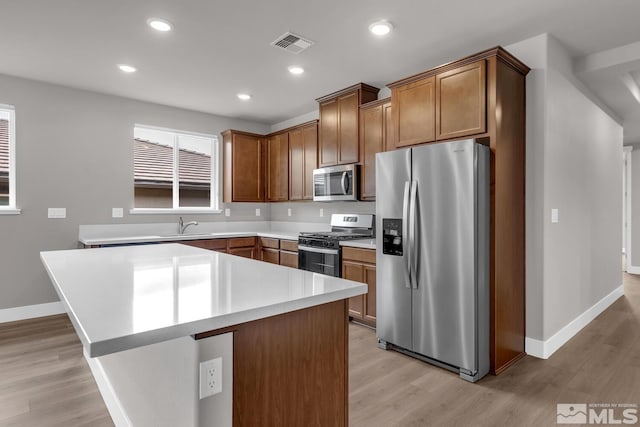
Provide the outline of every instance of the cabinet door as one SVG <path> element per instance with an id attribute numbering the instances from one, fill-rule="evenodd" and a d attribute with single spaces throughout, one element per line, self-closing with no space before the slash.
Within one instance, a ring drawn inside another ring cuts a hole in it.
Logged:
<path id="1" fill-rule="evenodd" d="M 360 177 L 361 195 L 361 200 L 375 200 L 375 154 L 384 150 L 384 114 L 383 105 L 377 105 L 376 107 L 361 109 L 360 128 L 360 137 L 361 173 Z"/>
<path id="2" fill-rule="evenodd" d="M 281 252 L 277 249 L 267 248 L 263 248 L 261 251 L 261 259 L 262 261 L 271 263 L 275 264 L 279 264 L 280 262 L 279 253 Z"/>
<path id="3" fill-rule="evenodd" d="M 263 175 L 264 171 L 263 158 L 263 143 L 261 138 L 240 134 L 233 134 L 231 148 L 232 164 L 231 178 L 232 182 L 232 197 L 234 202 L 260 202 L 264 201 L 264 188 Z"/>
<path id="4" fill-rule="evenodd" d="M 304 161 L 303 168 L 303 199 L 308 200 L 313 200 L 313 170 L 318 167 L 318 127 L 317 123 L 311 124 L 313 125 L 304 126 L 302 130 L 303 150 Z"/>
<path id="5" fill-rule="evenodd" d="M 267 153 L 267 172 L 268 176 L 267 197 L 269 201 L 286 201 L 288 198 L 288 188 L 289 174 L 288 165 L 289 159 L 288 138 L 288 134 L 275 135 L 268 139 Z"/>
<path id="6" fill-rule="evenodd" d="M 226 252 L 229 254 L 247 258 L 254 259 L 256 258 L 256 252 L 255 247 L 246 247 L 244 248 L 231 248 Z"/>
<path id="7" fill-rule="evenodd" d="M 304 161 L 303 130 L 299 128 L 289 132 L 289 200 L 302 200 L 305 182 L 304 181 Z"/>
<path id="8" fill-rule="evenodd" d="M 296 252 L 280 251 L 280 265 L 287 266 L 293 268 L 298 268 L 298 255 Z"/>
<path id="9" fill-rule="evenodd" d="M 395 148 L 393 137 L 393 130 L 392 113 L 391 102 L 383 104 L 383 121 L 384 133 L 383 131 L 384 138 L 383 151 L 389 151 Z"/>
<path id="10" fill-rule="evenodd" d="M 338 116 L 338 99 L 332 99 L 319 104 L 320 121 L 319 134 L 319 162 L 321 167 L 336 165 L 338 161 L 338 129 L 339 125 Z"/>
<path id="11" fill-rule="evenodd" d="M 354 163 L 359 161 L 359 140 L 358 135 L 359 131 L 358 127 L 359 119 L 359 93 L 358 91 L 338 97 L 339 128 L 338 145 L 338 164 L 345 164 Z"/>
<path id="12" fill-rule="evenodd" d="M 364 276 L 364 271 L 363 264 L 349 261 L 343 261 L 342 266 L 342 277 L 345 279 L 351 280 L 359 282 L 363 282 Z M 361 320 L 363 319 L 364 311 L 364 295 L 358 295 L 358 296 L 349 298 L 349 316 Z"/>
<path id="13" fill-rule="evenodd" d="M 363 267 L 364 281 L 368 286 L 368 292 L 365 296 L 365 305 L 363 315 L 363 320 L 370 325 L 375 327 L 376 323 L 376 266 L 364 264 Z"/>
<path id="14" fill-rule="evenodd" d="M 466 136 L 486 132 L 486 80 L 485 60 L 477 62 L 436 75 L 436 136 L 438 140 Z"/>
<path id="15" fill-rule="evenodd" d="M 435 139 L 435 99 L 434 95 L 435 77 L 429 77 L 418 81 L 394 88 L 392 91 L 392 101 L 394 121 L 394 143 L 395 147 L 402 147 L 436 140 Z"/>

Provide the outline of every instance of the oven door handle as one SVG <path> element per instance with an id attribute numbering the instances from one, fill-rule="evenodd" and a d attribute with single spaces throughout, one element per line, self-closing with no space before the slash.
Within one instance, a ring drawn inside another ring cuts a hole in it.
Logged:
<path id="1" fill-rule="evenodd" d="M 329 249 L 310 247 L 306 246 L 302 246 L 298 245 L 298 251 L 304 251 L 318 253 L 337 255 L 339 254 L 339 249 Z"/>

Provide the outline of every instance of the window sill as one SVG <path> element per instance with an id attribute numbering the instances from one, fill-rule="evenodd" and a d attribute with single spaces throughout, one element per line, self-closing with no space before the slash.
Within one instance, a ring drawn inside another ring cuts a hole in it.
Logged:
<path id="1" fill-rule="evenodd" d="M 134 208 L 129 210 L 129 213 L 134 215 L 141 214 L 221 214 L 222 210 L 217 209 L 205 208 L 183 208 L 179 209 L 165 208 Z"/>
<path id="2" fill-rule="evenodd" d="M 7 208 L 0 208 L 0 215 L 17 215 L 21 214 L 21 209 Z"/>

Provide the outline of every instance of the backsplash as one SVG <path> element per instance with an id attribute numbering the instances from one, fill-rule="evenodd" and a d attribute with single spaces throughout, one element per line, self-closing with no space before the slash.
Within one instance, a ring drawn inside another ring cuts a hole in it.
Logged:
<path id="1" fill-rule="evenodd" d="M 375 214 L 375 202 L 296 202 L 274 203 L 270 203 L 270 221 L 284 221 L 316 223 L 328 223 L 332 213 L 348 213 Z M 322 208 L 323 216 L 319 216 Z M 289 216 L 289 209 L 291 209 L 291 216 Z"/>

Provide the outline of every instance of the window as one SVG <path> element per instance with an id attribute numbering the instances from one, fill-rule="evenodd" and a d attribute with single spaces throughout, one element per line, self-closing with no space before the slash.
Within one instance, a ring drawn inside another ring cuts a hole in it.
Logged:
<path id="1" fill-rule="evenodd" d="M 16 211 L 15 184 L 15 115 L 13 106 L 0 105 L 0 213 L 4 213 Z"/>
<path id="2" fill-rule="evenodd" d="M 218 139 L 214 136 L 189 133 L 164 129 L 136 126 L 134 130 L 133 150 L 134 154 L 134 209 L 158 209 L 209 210 L 218 208 L 219 184 Z"/>

